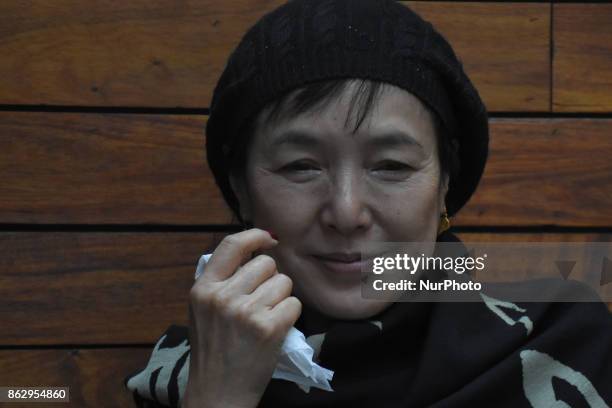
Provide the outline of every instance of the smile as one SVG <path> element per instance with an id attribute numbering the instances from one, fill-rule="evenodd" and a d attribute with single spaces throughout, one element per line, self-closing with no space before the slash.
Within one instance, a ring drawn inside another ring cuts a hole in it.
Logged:
<path id="1" fill-rule="evenodd" d="M 372 260 L 368 258 L 362 259 L 359 257 L 347 257 L 343 260 L 339 259 L 333 259 L 329 257 L 318 256 L 314 256 L 315 259 L 330 272 L 336 274 L 359 276 L 361 273 Z M 340 258 L 339 256 L 334 258 Z"/>

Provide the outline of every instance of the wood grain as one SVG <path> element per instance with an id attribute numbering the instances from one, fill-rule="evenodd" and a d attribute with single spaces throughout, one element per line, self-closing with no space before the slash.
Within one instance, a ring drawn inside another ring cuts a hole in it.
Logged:
<path id="1" fill-rule="evenodd" d="M 207 118 L 198 116 L 106 114 L 31 113 L 0 112 L 0 222 L 30 223 L 177 224 L 227 224 L 231 219 L 206 163 L 204 128 Z"/>
<path id="2" fill-rule="evenodd" d="M 75 224 L 75 232 L 50 231 L 30 232 L 0 231 L 0 385 L 31 386 L 70 386 L 71 402 L 49 406 L 99 407 L 103 406 L 134 407 L 132 397 L 121 382 L 126 375 L 145 366 L 155 341 L 170 324 L 187 325 L 187 298 L 198 256 L 211 250 L 226 232 L 86 232 L 91 224 L 145 226 L 150 225 L 227 225 L 233 222 L 205 162 L 205 115 L 174 115 L 0 112 L 0 223 Z M 105 107 L 206 108 L 209 104 L 214 86 L 232 49 L 252 23 L 285 0 L 252 0 L 172 2 L 166 0 L 96 1 L 56 0 L 0 1 L 0 104 Z M 612 4 L 601 4 L 405 1 L 448 38 L 490 111 L 541 112 L 552 112 L 612 112 Z M 475 196 L 451 223 L 456 226 L 533 226 L 612 227 L 612 119 L 496 119 L 491 121 L 491 151 L 486 173 Z M 612 242 L 612 233 L 468 233 L 458 234 L 466 242 Z M 17 408 L 33 404 L 9 404 Z"/>
<path id="3" fill-rule="evenodd" d="M 554 47 L 553 70 L 554 87 L 553 92 L 553 112 L 612 112 L 612 4 L 578 4 L 553 4 L 554 25 Z"/>
<path id="4" fill-rule="evenodd" d="M 211 252 L 222 235 L 204 233 L 20 232 L 1 232 L 0 247 L 4 249 L 0 262 L 0 321 L 4 322 L 0 337 L 0 346 L 13 345 L 29 346 L 33 345 L 138 344 L 155 342 L 161 333 L 171 324 L 188 325 L 188 292 L 192 285 L 197 260 L 202 253 Z M 541 241 L 546 242 L 575 242 L 594 241 L 611 242 L 611 234 L 463 234 L 459 235 L 464 241 L 513 242 Z"/>
<path id="5" fill-rule="evenodd" d="M 550 3 L 460 2 L 435 2 L 411 1 L 407 4 L 432 23 L 441 33 L 447 37 L 463 64 L 466 72 L 479 91 L 489 111 L 549 111 L 550 82 Z"/>
<path id="6" fill-rule="evenodd" d="M 502 226 L 525 225 L 612 226 L 612 214 L 609 210 L 612 204 L 612 140 L 609 136 L 612 130 L 612 121 L 600 119 L 500 119 L 491 121 L 492 134 L 489 158 L 483 179 L 474 196 L 453 222 L 457 225 L 498 225 Z"/>
<path id="7" fill-rule="evenodd" d="M 6 1 L 0 3 L 0 81 L 0 104 L 39 104 L 84 106 L 207 107 L 210 102 L 213 88 L 231 52 L 247 29 L 261 16 L 283 2 L 279 0 L 237 0 L 229 2 L 210 0 L 176 3 L 163 0 L 135 0 L 131 2 L 58 0 L 51 3 L 44 0 L 33 0 L 28 2 Z M 456 49 L 490 110 L 548 111 L 549 107 L 549 5 L 524 3 L 408 2 L 445 34 Z"/>
<path id="8" fill-rule="evenodd" d="M 113 224 L 168 224 L 183 225 L 228 224 L 233 221 L 206 164 L 203 131 L 206 117 L 194 116 L 157 115 L 0 112 L 0 223 Z M 612 119 L 499 119 L 491 121 L 491 150 L 485 175 L 474 197 L 453 221 L 454 225 L 509 225 L 612 226 L 612 163 L 609 159 L 612 155 Z"/>
<path id="9" fill-rule="evenodd" d="M 61 349 L 33 350 L 0 350 L 0 383 L 4 386 L 33 386 L 69 387 L 69 403 L 11 403 L 5 405 L 13 408 L 50 407 L 72 407 L 76 408 L 115 407 L 134 408 L 133 396 L 122 383 L 125 376 L 145 367 L 151 352 L 152 346 L 139 348 Z"/>
<path id="10" fill-rule="evenodd" d="M 3 323 L 0 338 L 0 345 L 81 344 L 116 344 L 153 342 L 162 330 L 174 322 L 188 323 L 188 292 L 193 284 L 195 268 L 200 255 L 206 252 L 217 237 L 213 234 L 189 233 L 146 233 L 0 232 L 0 246 L 3 250 L 0 262 L 0 319 Z"/>

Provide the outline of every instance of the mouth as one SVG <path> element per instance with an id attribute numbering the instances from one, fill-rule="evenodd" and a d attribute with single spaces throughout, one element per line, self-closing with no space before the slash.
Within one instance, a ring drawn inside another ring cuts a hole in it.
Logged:
<path id="1" fill-rule="evenodd" d="M 360 276 L 362 272 L 371 260 L 372 259 L 366 256 L 362 258 L 361 254 L 357 253 L 332 253 L 334 254 L 316 255 L 313 256 L 324 268 L 333 274 L 355 276 Z"/>

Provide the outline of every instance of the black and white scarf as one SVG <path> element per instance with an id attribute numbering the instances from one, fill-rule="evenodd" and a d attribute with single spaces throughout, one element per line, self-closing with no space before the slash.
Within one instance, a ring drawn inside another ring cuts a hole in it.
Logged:
<path id="1" fill-rule="evenodd" d="M 315 349 L 316 362 L 334 371 L 332 383 L 333 392 L 312 388 L 307 393 L 294 383 L 272 378 L 260 402 L 259 407 L 506 407 L 564 408 L 589 407 L 603 408 L 612 406 L 612 316 L 603 303 L 536 302 L 512 303 L 481 293 L 479 302 L 461 303 L 430 302 L 426 303 L 395 303 L 378 315 L 364 321 L 332 321 L 305 306 L 296 326 Z M 187 327 L 173 325 L 159 338 L 146 367 L 126 377 L 123 382 L 133 396 L 137 407 L 178 407 L 187 382 L 190 350 Z M 457 240 L 451 233 L 444 240 Z"/>

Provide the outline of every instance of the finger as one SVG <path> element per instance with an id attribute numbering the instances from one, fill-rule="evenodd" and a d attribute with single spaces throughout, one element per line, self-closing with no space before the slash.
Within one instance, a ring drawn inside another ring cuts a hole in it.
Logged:
<path id="1" fill-rule="evenodd" d="M 271 309 L 283 300 L 291 295 L 293 284 L 291 279 L 286 274 L 278 273 L 268 279 L 256 288 L 250 296 L 253 303 L 267 307 Z"/>
<path id="2" fill-rule="evenodd" d="M 245 264 L 250 258 L 251 254 L 256 250 L 262 248 L 269 249 L 279 242 L 272 238 L 269 233 L 261 229 L 254 228 L 248 230 L 226 236 L 215 250 L 206 266 L 206 273 L 202 275 L 207 280 L 218 281 L 222 281 L 232 276 L 241 264 Z"/>
<path id="3" fill-rule="evenodd" d="M 268 313 L 267 317 L 270 321 L 271 324 L 276 324 L 287 329 L 294 325 L 301 313 L 302 309 L 302 304 L 295 296 L 291 296 L 284 299 L 272 308 Z"/>
<path id="4" fill-rule="evenodd" d="M 236 271 L 236 273 L 226 280 L 226 290 L 230 293 L 238 295 L 246 294 L 250 294 L 258 288 L 263 283 L 277 273 L 276 263 L 273 258 L 267 255 L 259 255 L 246 263 Z"/>

